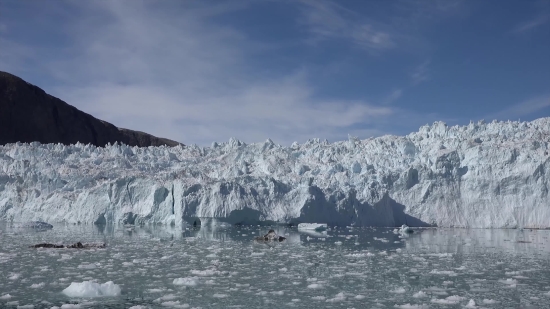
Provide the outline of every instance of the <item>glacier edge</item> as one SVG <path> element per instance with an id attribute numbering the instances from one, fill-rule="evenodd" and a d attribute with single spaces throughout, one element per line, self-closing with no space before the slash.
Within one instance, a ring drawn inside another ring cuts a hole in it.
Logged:
<path id="1" fill-rule="evenodd" d="M 0 219 L 12 222 L 38 221 L 76 223 L 156 223 L 180 225 L 193 222 L 200 218 L 215 218 L 232 224 L 265 222 L 294 223 L 323 222 L 332 225 L 381 226 L 427 226 L 485 228 L 550 228 L 550 202 L 548 197 L 550 118 L 543 118 L 530 122 L 480 122 L 450 127 L 440 121 L 405 136 L 385 136 L 360 140 L 355 138 L 331 144 L 315 139 L 285 148 L 268 139 L 264 143 L 247 144 L 232 138 L 226 143 L 213 143 L 211 147 L 186 146 L 141 148 L 118 144 L 101 147 L 79 144 L 67 146 L 58 144 L 20 143 L 0 146 Z"/>

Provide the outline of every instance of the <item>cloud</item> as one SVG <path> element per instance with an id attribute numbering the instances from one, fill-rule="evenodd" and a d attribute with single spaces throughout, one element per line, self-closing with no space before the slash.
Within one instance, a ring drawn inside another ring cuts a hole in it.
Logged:
<path id="1" fill-rule="evenodd" d="M 412 83 L 415 85 L 419 84 L 425 81 L 429 80 L 430 76 L 429 66 L 430 62 L 430 60 L 426 60 L 415 68 L 411 74 Z"/>
<path id="2" fill-rule="evenodd" d="M 397 89 L 395 89 L 382 101 L 384 105 L 385 104 L 390 104 L 402 97 L 404 90 L 401 88 Z"/>
<path id="3" fill-rule="evenodd" d="M 367 22 L 355 13 L 331 1 L 319 0 L 304 0 L 300 1 L 305 5 L 303 10 L 304 16 L 303 22 L 314 36 L 314 41 L 329 39 L 344 39 L 368 51 L 375 52 L 390 49 L 396 46 L 393 36 L 387 31 L 381 30 L 382 26 L 373 22 Z"/>
<path id="4" fill-rule="evenodd" d="M 345 139 L 348 134 L 364 137 L 384 133 L 380 125 L 394 113 L 393 108 L 373 104 L 366 100 L 343 100 L 318 98 L 315 87 L 310 84 L 307 70 L 298 69 L 278 75 L 265 75 L 247 60 L 265 48 L 230 26 L 214 23 L 215 17 L 241 9 L 247 4 L 214 6 L 193 2 L 188 3 L 166 2 L 152 6 L 146 1 L 135 1 L 131 7 L 119 1 L 99 2 L 69 2 L 74 13 L 70 19 L 48 25 L 55 31 L 63 26 L 69 44 L 58 49 L 57 57 L 49 57 L 41 51 L 42 45 L 27 45 L 20 48 L 33 51 L 57 86 L 45 90 L 84 111 L 118 126 L 141 131 L 191 144 L 209 145 L 213 141 L 222 141 L 234 137 L 249 142 L 258 142 L 269 138 L 284 144 L 316 137 L 338 140 Z M 15 43 L 5 52 L 12 57 L 19 57 Z M 376 33 L 369 33 L 364 40 L 377 43 Z M 26 68 L 14 69 L 14 74 Z"/>
<path id="5" fill-rule="evenodd" d="M 494 120 L 492 119 L 503 120 L 516 120 L 520 117 L 525 116 L 531 116 L 536 113 L 546 108 L 550 107 L 550 94 L 532 98 L 519 103 L 508 107 L 498 112 L 485 117 L 485 119 Z"/>
<path id="6" fill-rule="evenodd" d="M 62 20 L 48 19 L 44 27 L 44 37 L 49 33 L 64 34 L 62 47 L 55 44 L 44 45 L 43 40 L 10 40 L 1 35 L 0 65 L 12 64 L 9 70 L 16 74 L 35 70 L 39 66 L 49 83 L 45 90 L 84 111 L 121 127 L 142 131 L 190 144 L 208 145 L 214 141 L 222 141 L 235 137 L 246 142 L 259 142 L 269 138 L 286 145 L 295 141 L 302 142 L 313 137 L 326 138 L 332 141 L 346 139 L 349 134 L 362 138 L 389 133 L 396 133 L 439 118 L 436 114 L 423 115 L 388 105 L 402 97 L 403 89 L 395 89 L 383 100 L 376 102 L 369 100 L 334 99 L 321 97 L 307 69 L 298 68 L 271 74 L 263 74 L 270 67 L 248 60 L 259 55 L 266 56 L 266 47 L 226 23 L 221 25 L 218 18 L 246 8 L 251 3 L 246 1 L 223 2 L 221 6 L 200 2 L 161 2 L 135 1 L 131 7 L 120 1 L 68 2 Z M 331 38 L 343 35 L 356 45 L 371 51 L 379 51 L 394 48 L 393 34 L 380 30 L 376 23 L 354 22 L 350 24 L 346 17 L 353 13 L 330 2 L 310 2 L 318 8 L 311 11 L 312 31 L 323 37 Z M 421 81 L 427 78 L 427 61 L 416 78 Z M 48 14 L 41 10 L 35 14 Z"/>
<path id="7" fill-rule="evenodd" d="M 544 14 L 546 15 L 541 15 L 537 16 L 530 20 L 526 21 L 523 22 L 517 25 L 513 28 L 512 33 L 522 33 L 526 32 L 531 31 L 549 22 L 550 20 L 550 14 Z"/>

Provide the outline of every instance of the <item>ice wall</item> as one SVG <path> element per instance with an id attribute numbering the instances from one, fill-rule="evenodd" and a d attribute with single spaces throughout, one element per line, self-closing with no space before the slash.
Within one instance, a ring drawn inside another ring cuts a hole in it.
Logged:
<path id="1" fill-rule="evenodd" d="M 428 225 L 484 228 L 517 227 L 550 228 L 550 201 L 548 195 L 550 168 L 549 158 L 550 118 L 543 118 L 530 122 L 482 122 L 450 127 L 438 121 L 404 137 L 388 136 L 359 140 L 353 138 L 331 144 L 317 139 L 285 148 L 270 141 L 248 145 L 234 139 L 226 143 L 213 143 L 211 147 L 190 146 L 137 148 L 124 145 L 113 145 L 103 148 L 80 144 L 69 146 L 50 144 L 10 144 L 0 147 L 0 219 L 14 222 L 35 221 L 78 223 L 105 223 L 109 222 L 181 224 L 203 218 L 212 218 L 231 223 L 284 222 L 323 222 L 335 225 L 399 226 L 405 223 L 410 226 Z"/>

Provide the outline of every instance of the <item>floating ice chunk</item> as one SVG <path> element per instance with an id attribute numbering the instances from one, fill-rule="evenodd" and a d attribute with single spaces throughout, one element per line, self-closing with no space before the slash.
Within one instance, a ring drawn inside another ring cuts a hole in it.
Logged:
<path id="1" fill-rule="evenodd" d="M 308 239 L 309 241 L 310 237 L 322 238 L 326 238 L 327 236 L 327 231 L 320 231 L 304 229 L 299 229 L 301 230 L 297 230 L 301 233 L 308 235 Z"/>
<path id="2" fill-rule="evenodd" d="M 202 271 L 198 270 L 191 270 L 191 274 L 198 276 L 202 276 L 203 277 L 208 276 L 212 276 L 220 273 L 218 271 L 211 269 L 207 269 Z"/>
<path id="3" fill-rule="evenodd" d="M 518 283 L 517 280 L 510 278 L 509 278 L 505 280 L 500 280 L 500 282 L 511 286 L 515 286 Z"/>
<path id="4" fill-rule="evenodd" d="M 11 276 L 8 277 L 9 280 L 17 280 L 20 276 L 20 274 L 18 273 L 11 273 Z"/>
<path id="5" fill-rule="evenodd" d="M 173 284 L 175 285 L 188 286 L 196 286 L 198 283 L 198 277 L 186 277 L 184 278 L 177 278 L 173 280 Z"/>
<path id="6" fill-rule="evenodd" d="M 412 304 L 408 303 L 406 304 L 401 305 L 397 305 L 393 306 L 396 308 L 405 309 L 428 309 L 429 307 L 425 305 L 421 304 Z"/>
<path id="7" fill-rule="evenodd" d="M 34 307 L 34 305 L 30 304 L 28 305 L 21 305 L 19 306 L 18 304 L 17 309 L 33 309 Z"/>
<path id="8" fill-rule="evenodd" d="M 413 294 L 413 297 L 416 298 L 424 298 L 428 296 L 427 293 L 423 292 L 424 291 L 420 291 L 418 292 Z"/>
<path id="9" fill-rule="evenodd" d="M 214 298 L 225 298 L 229 296 L 226 294 L 217 293 L 212 295 Z"/>
<path id="10" fill-rule="evenodd" d="M 30 287 L 35 289 L 43 287 L 45 284 L 46 283 L 42 282 L 40 283 L 32 284 Z"/>
<path id="11" fill-rule="evenodd" d="M 470 300 L 466 306 L 464 307 L 467 308 L 477 308 L 475 301 L 472 299 L 470 299 Z"/>
<path id="12" fill-rule="evenodd" d="M 456 272 L 452 271 L 443 271 L 437 270 L 433 269 L 435 270 L 430 271 L 430 274 L 442 275 L 455 276 L 457 275 Z"/>
<path id="13" fill-rule="evenodd" d="M 6 300 L 12 298 L 13 296 L 9 294 L 5 294 L 1 296 L 0 297 L 1 300 Z"/>
<path id="14" fill-rule="evenodd" d="M 403 224 L 399 230 L 399 233 L 402 234 L 410 234 L 414 232 L 412 228 L 404 224 Z"/>
<path id="15" fill-rule="evenodd" d="M 322 285 L 320 284 L 315 283 L 308 285 L 307 288 L 312 289 L 318 289 L 322 288 Z"/>
<path id="16" fill-rule="evenodd" d="M 64 309 L 77 309 L 81 308 L 81 305 L 79 304 L 64 304 L 59 308 Z"/>
<path id="17" fill-rule="evenodd" d="M 444 299 L 432 299 L 431 302 L 434 303 L 438 304 L 451 305 L 458 304 L 460 301 L 465 300 L 465 299 L 466 298 L 455 295 L 451 296 L 450 296 Z"/>
<path id="18" fill-rule="evenodd" d="M 401 287 L 399 288 L 398 288 L 394 290 L 390 291 L 393 293 L 400 294 L 406 293 L 406 292 L 405 288 Z"/>
<path id="19" fill-rule="evenodd" d="M 182 308 L 189 308 L 189 305 L 187 304 L 181 304 L 180 301 L 168 301 L 161 303 L 161 306 L 167 307 Z"/>
<path id="20" fill-rule="evenodd" d="M 111 281 L 101 284 L 95 282 L 89 281 L 84 281 L 80 283 L 72 282 L 71 285 L 62 291 L 64 294 L 70 297 L 97 297 L 114 296 L 118 296 L 121 294 L 121 290 L 120 286 L 115 284 Z"/>
<path id="21" fill-rule="evenodd" d="M 301 223 L 299 224 L 298 225 L 298 229 L 307 230 L 311 230 L 322 231 L 327 229 L 327 224 L 323 223 Z"/>
<path id="22" fill-rule="evenodd" d="M 327 298 L 326 302 L 340 302 L 345 301 L 346 298 L 344 293 L 343 292 L 339 292 L 334 298 L 328 299 Z"/>

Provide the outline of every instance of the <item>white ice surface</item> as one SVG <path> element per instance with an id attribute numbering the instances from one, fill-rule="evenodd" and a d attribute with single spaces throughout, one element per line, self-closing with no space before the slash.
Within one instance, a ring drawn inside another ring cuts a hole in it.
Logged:
<path id="1" fill-rule="evenodd" d="M 309 230 L 313 230 L 322 231 L 327 229 L 327 224 L 323 223 L 301 223 L 299 224 L 298 225 L 298 229 Z"/>
<path id="2" fill-rule="evenodd" d="M 69 287 L 68 287 L 61 292 L 70 297 L 74 297 L 91 298 L 96 297 L 115 296 L 119 296 L 121 293 L 121 289 L 119 285 L 115 284 L 111 281 L 102 284 L 90 281 L 84 281 L 79 283 L 75 282 L 72 282 Z"/>
<path id="3" fill-rule="evenodd" d="M 191 224 L 199 218 L 212 218 L 229 223 L 288 222 L 298 223 L 325 222 L 331 225 L 389 226 L 434 224 L 449 227 L 504 228 L 523 227 L 550 228 L 550 203 L 548 197 L 550 166 L 549 154 L 550 118 L 543 118 L 530 122 L 482 122 L 450 127 L 441 122 L 421 127 L 418 131 L 405 136 L 386 136 L 361 140 L 353 139 L 331 144 L 317 139 L 285 148 L 270 141 L 247 145 L 235 139 L 208 147 L 189 146 L 140 148 L 117 144 L 103 148 L 79 144 L 70 146 L 34 143 L 0 145 L 0 219 L 12 222 L 43 221 L 47 222 L 92 223 L 97 222 Z"/>

